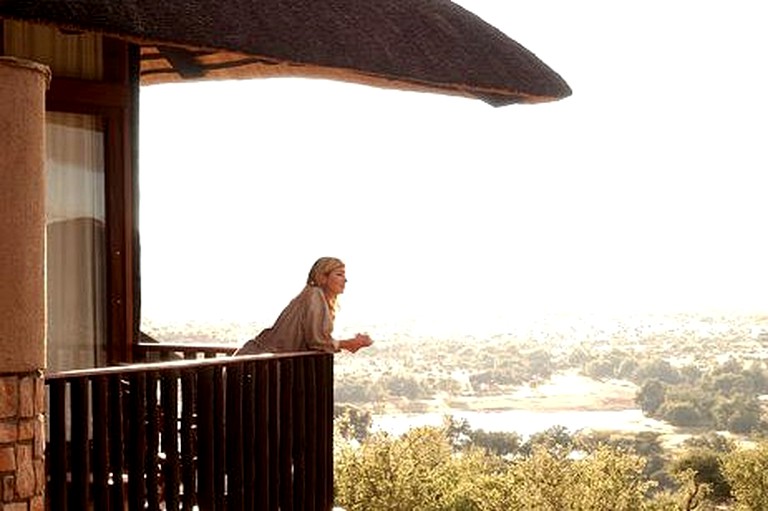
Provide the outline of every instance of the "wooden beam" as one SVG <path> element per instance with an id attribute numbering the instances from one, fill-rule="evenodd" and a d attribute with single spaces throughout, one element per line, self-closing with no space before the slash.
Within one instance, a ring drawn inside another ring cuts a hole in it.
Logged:
<path id="1" fill-rule="evenodd" d="M 182 78 L 202 78 L 205 74 L 205 68 L 199 64 L 193 54 L 186 50 L 179 48 L 167 46 L 156 46 L 159 52 L 173 67 Z"/>
<path id="2" fill-rule="evenodd" d="M 105 109 L 114 108 L 121 108 L 130 102 L 131 91 L 124 84 L 101 82 L 71 78 L 67 78 L 54 76 L 46 96 L 46 106 L 47 110 L 67 111 L 80 110 L 84 113 L 96 113 Z"/>

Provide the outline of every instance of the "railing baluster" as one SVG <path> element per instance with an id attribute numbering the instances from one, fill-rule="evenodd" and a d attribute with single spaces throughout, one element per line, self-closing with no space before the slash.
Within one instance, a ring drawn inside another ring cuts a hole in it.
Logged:
<path id="1" fill-rule="evenodd" d="M 169 510 L 178 510 L 179 504 L 180 467 L 178 445 L 178 371 L 172 371 L 161 374 L 161 402 L 163 418 L 162 425 L 162 449 L 165 456 L 163 463 L 164 489 L 165 507 Z"/>
<path id="2" fill-rule="evenodd" d="M 305 390 L 304 394 L 307 398 L 303 404 L 306 410 L 305 423 L 305 436 L 306 455 L 304 472 L 306 497 L 305 498 L 305 510 L 310 511 L 316 509 L 324 511 L 323 502 L 318 500 L 318 496 L 312 494 L 311 489 L 316 488 L 318 467 L 318 431 L 314 425 L 318 424 L 317 420 L 318 404 L 315 395 L 318 389 L 316 379 L 315 364 L 317 357 L 306 357 L 300 361 L 303 366 L 302 372 L 304 376 L 303 383 Z"/>
<path id="3" fill-rule="evenodd" d="M 242 397 L 242 420 L 243 442 L 243 481 L 244 493 L 243 508 L 248 511 L 255 511 L 255 497 L 254 493 L 256 482 L 255 466 L 256 462 L 254 454 L 256 440 L 255 435 L 255 402 L 254 390 L 255 378 L 254 374 L 255 370 L 255 362 L 249 362 L 244 367 Z"/>
<path id="4" fill-rule="evenodd" d="M 127 451 L 128 491 L 128 503 L 130 511 L 143 511 L 146 498 L 146 487 L 144 479 L 148 448 L 147 438 L 146 387 L 147 378 L 145 373 L 135 373 L 130 376 L 131 383 L 128 404 L 128 413 L 129 419 L 127 436 L 133 443 Z"/>
<path id="5" fill-rule="evenodd" d="M 298 359 L 293 362 L 294 372 L 292 398 L 293 436 L 292 450 L 293 500 L 294 508 L 305 510 L 309 509 L 305 500 L 306 454 L 306 404 L 308 396 L 305 386 L 305 380 L 303 368 L 303 359 Z"/>
<path id="6" fill-rule="evenodd" d="M 279 366 L 280 379 L 279 388 L 280 402 L 278 415 L 280 442 L 279 450 L 280 504 L 280 509 L 293 509 L 293 480 L 292 473 L 293 465 L 292 461 L 293 447 L 293 418 L 292 414 L 293 370 L 293 361 L 288 359 L 282 359 Z"/>
<path id="7" fill-rule="evenodd" d="M 196 469 L 195 465 L 196 443 L 195 407 L 196 395 L 195 374 L 190 370 L 185 370 L 181 372 L 182 407 L 180 431 L 181 439 L 181 461 L 183 490 L 182 501 L 182 508 L 186 511 L 192 511 L 197 499 Z"/>
<path id="8" fill-rule="evenodd" d="M 214 412 L 214 367 L 204 367 L 198 374 L 197 397 L 197 432 L 198 436 L 197 449 L 197 473 L 198 487 L 197 496 L 200 509 L 211 511 L 216 511 L 217 507 L 214 498 Z"/>
<path id="9" fill-rule="evenodd" d="M 333 501 L 333 448 L 332 444 L 333 434 L 333 355 L 325 354 L 318 357 L 313 357 L 312 363 L 316 366 L 316 382 L 315 387 L 317 395 L 316 400 L 318 404 L 317 426 L 316 431 L 318 442 L 318 467 L 319 479 L 317 485 L 317 491 L 319 506 L 323 509 L 331 509 Z"/>
<path id="10" fill-rule="evenodd" d="M 94 509 L 109 510 L 109 503 L 108 430 L 107 422 L 108 418 L 108 386 L 106 376 L 98 376 L 92 380 L 93 436 L 92 460 L 93 472 L 93 489 Z"/>
<path id="11" fill-rule="evenodd" d="M 269 465 L 268 469 L 271 476 L 269 490 L 269 510 L 274 511 L 279 509 L 280 501 L 280 481 L 281 477 L 280 468 L 280 402 L 279 398 L 280 390 L 280 360 L 270 360 L 268 363 L 269 372 L 268 376 L 269 380 L 268 409 L 268 439 Z"/>
<path id="12" fill-rule="evenodd" d="M 71 447 L 70 446 L 71 491 L 69 496 L 72 510 L 87 509 L 90 498 L 90 464 L 89 455 L 90 445 L 88 432 L 90 419 L 89 408 L 89 397 L 88 393 L 89 383 L 87 379 L 79 378 L 71 381 L 69 386 L 71 411 L 70 415 Z"/>
<path id="13" fill-rule="evenodd" d="M 269 437 L 268 420 L 269 416 L 268 401 L 269 384 L 268 371 L 269 361 L 258 361 L 255 366 L 254 381 L 254 424 L 255 444 L 254 448 L 255 474 L 256 482 L 253 489 L 254 497 L 254 508 L 258 510 L 269 509 L 270 484 L 273 478 L 269 470 Z"/>
<path id="14" fill-rule="evenodd" d="M 243 507 L 243 443 L 242 420 L 242 396 L 243 374 L 242 364 L 227 367 L 226 380 L 226 433 L 227 451 L 226 455 L 227 473 L 227 511 L 241 511 Z"/>
<path id="15" fill-rule="evenodd" d="M 158 480 L 161 476 L 159 455 L 160 449 L 160 433 L 161 429 L 160 424 L 161 418 L 159 413 L 158 400 L 158 374 L 155 372 L 148 372 L 146 379 L 146 391 L 147 435 L 147 451 L 145 463 L 145 471 L 147 479 L 147 511 L 159 511 L 159 497 L 161 489 Z"/>
<path id="16" fill-rule="evenodd" d="M 68 510 L 67 491 L 67 469 L 68 465 L 66 452 L 67 448 L 66 429 L 66 380 L 60 380 L 50 384 L 49 393 L 50 439 L 52 447 L 47 454 L 48 462 L 53 469 L 49 471 L 50 479 L 48 486 L 48 494 L 49 506 L 51 510 Z"/>
<path id="17" fill-rule="evenodd" d="M 214 414 L 213 444 L 214 468 L 214 489 L 216 510 L 226 510 L 226 488 L 225 484 L 226 478 L 226 452 L 227 446 L 225 433 L 226 431 L 224 418 L 226 413 L 225 400 L 225 375 L 223 366 L 216 366 L 213 380 L 214 388 L 213 400 Z"/>
<path id="18" fill-rule="evenodd" d="M 110 509 L 122 509 L 124 501 L 124 483 L 123 479 L 124 469 L 124 457 L 123 448 L 125 444 L 124 439 L 123 395 L 127 385 L 120 375 L 114 375 L 109 380 L 108 411 L 107 417 L 109 422 L 108 431 L 109 457 L 109 464 L 112 484 L 110 490 Z"/>

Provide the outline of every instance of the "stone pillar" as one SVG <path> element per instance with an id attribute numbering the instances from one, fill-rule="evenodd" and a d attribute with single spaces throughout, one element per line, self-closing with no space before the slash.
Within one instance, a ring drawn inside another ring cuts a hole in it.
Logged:
<path id="1" fill-rule="evenodd" d="M 46 359 L 45 272 L 45 157 L 44 145 L 45 94 L 50 78 L 49 68 L 36 63 L 9 57 L 0 57 L 0 511 L 42 511 L 44 507 L 45 468 L 44 461 L 45 402 L 44 373 Z"/>

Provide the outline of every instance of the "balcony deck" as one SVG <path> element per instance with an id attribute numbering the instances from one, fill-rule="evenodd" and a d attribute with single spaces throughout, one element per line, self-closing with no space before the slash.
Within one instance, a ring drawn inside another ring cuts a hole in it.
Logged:
<path id="1" fill-rule="evenodd" d="M 333 356 L 321 353 L 306 353 L 229 357 L 230 348 L 159 345 L 139 348 L 139 353 L 180 353 L 186 360 L 139 364 L 51 374 L 46 377 L 49 401 L 49 438 L 47 448 L 47 509 L 54 511 L 167 510 L 173 509 L 215 511 L 264 510 L 330 510 L 333 499 L 332 427 L 333 413 Z"/>

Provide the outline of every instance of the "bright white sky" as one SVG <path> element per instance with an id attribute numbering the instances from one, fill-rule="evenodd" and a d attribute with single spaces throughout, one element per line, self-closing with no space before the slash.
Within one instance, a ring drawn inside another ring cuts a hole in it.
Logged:
<path id="1" fill-rule="evenodd" d="M 567 80 L 574 96 L 556 103 L 495 109 L 479 101 L 314 80 L 286 79 L 148 87 L 141 90 L 141 213 L 144 318 L 229 319 L 269 323 L 299 289 L 312 262 L 321 255 L 334 255 L 346 260 L 349 282 L 341 313 L 350 321 L 369 323 L 414 320 L 422 325 L 450 325 L 467 330 L 485 318 L 503 316 L 505 321 L 542 312 L 631 312 L 711 310 L 768 311 L 768 243 L 765 222 L 768 218 L 766 128 L 768 117 L 765 12 L 762 0 L 641 0 L 618 2 L 614 0 L 462 0 L 462 4 L 528 48 Z"/>

